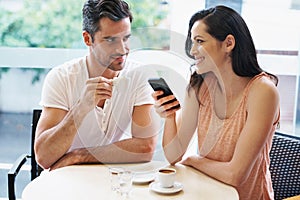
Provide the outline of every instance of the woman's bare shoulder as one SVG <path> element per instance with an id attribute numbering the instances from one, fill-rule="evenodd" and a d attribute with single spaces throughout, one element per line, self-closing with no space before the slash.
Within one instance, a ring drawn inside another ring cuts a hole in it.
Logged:
<path id="1" fill-rule="evenodd" d="M 270 103 L 274 102 L 275 103 L 279 103 L 279 94 L 277 86 L 276 86 L 272 80 L 265 76 L 263 76 L 255 81 L 251 87 L 249 91 L 248 102 L 248 104 L 254 103 L 254 102 L 266 104 L 266 103 Z"/>

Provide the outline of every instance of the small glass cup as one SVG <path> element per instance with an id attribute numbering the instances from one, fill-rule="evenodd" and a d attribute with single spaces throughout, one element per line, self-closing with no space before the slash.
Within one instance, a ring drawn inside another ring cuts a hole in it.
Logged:
<path id="1" fill-rule="evenodd" d="M 120 191 L 122 196 L 128 197 L 132 189 L 133 175 L 134 175 L 132 171 L 128 170 L 124 170 L 124 171 L 119 172 L 119 177 Z"/>
<path id="2" fill-rule="evenodd" d="M 111 190 L 119 192 L 120 188 L 119 173 L 124 171 L 124 169 L 120 167 L 109 167 L 109 173 L 111 185 Z"/>

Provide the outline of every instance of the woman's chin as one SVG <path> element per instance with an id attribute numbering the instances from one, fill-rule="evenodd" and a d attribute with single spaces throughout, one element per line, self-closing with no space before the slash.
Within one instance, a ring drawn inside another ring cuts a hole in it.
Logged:
<path id="1" fill-rule="evenodd" d="M 207 69 L 206 69 L 202 67 L 197 67 L 197 69 L 195 70 L 197 74 L 200 74 L 198 75 L 203 74 L 210 72 L 212 71 Z"/>

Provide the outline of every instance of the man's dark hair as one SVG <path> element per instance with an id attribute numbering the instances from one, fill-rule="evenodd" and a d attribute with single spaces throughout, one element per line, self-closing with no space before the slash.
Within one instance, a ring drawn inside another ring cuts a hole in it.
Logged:
<path id="1" fill-rule="evenodd" d="M 125 18 L 129 17 L 131 23 L 133 19 L 132 14 L 130 11 L 129 6 L 125 1 L 119 0 L 87 0 L 84 5 L 82 10 L 83 24 L 83 30 L 88 32 L 91 36 L 93 40 L 95 33 L 101 29 L 99 22 L 102 18 L 106 17 L 114 21 L 119 21 Z"/>

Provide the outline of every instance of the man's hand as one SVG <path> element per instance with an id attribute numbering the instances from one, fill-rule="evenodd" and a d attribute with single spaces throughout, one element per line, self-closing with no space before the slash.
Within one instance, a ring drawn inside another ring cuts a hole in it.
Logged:
<path id="1" fill-rule="evenodd" d="M 79 101 L 79 103 L 86 107 L 88 111 L 92 110 L 101 100 L 103 100 L 111 98 L 112 94 L 112 80 L 108 79 L 105 78 L 100 76 L 101 77 L 92 78 L 88 79 L 85 86 L 84 90 Z"/>

